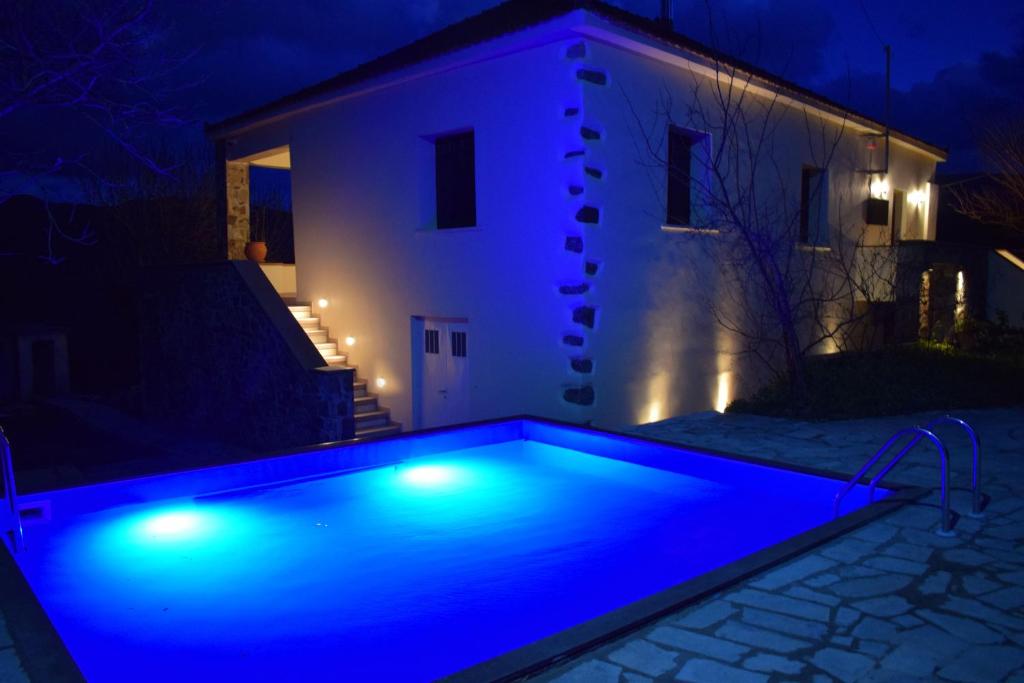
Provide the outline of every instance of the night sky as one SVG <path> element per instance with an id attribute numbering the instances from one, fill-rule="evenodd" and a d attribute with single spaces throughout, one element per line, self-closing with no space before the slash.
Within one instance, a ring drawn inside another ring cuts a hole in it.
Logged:
<path id="1" fill-rule="evenodd" d="M 893 126 L 950 150 L 950 161 L 939 168 L 940 174 L 969 172 L 986 168 L 975 146 L 979 130 L 995 116 L 1024 116 L 1024 1 L 1008 0 L 675 0 L 675 23 L 678 31 L 752 62 L 875 118 L 882 118 L 884 103 L 884 42 L 893 45 Z M 498 4 L 497 0 L 154 0 L 145 56 L 163 69 L 163 61 L 185 61 L 165 75 L 169 103 L 189 123 L 153 133 L 162 149 L 210 154 L 202 126 L 310 85 L 420 38 L 449 24 Z M 83 158 L 90 169 L 84 176 L 0 174 L 0 194 L 12 187 L 35 194 L 71 199 L 82 193 L 82 179 L 105 173 L 112 163 L 137 176 L 141 169 L 124 164 L 124 154 L 110 148 L 102 133 L 59 107 L 43 112 L 28 108 L 4 121 L 0 143 L 8 156 Z M 613 0 L 630 11 L 651 17 L 658 13 L 659 0 Z M 112 0 L 88 0 L 99 7 Z"/>
<path id="2" fill-rule="evenodd" d="M 783 76 L 813 88 L 870 115 L 881 116 L 883 99 L 883 41 L 893 45 L 894 125 L 952 150 L 944 171 L 972 170 L 980 165 L 974 146 L 974 132 L 994 110 L 1024 109 L 1024 3 L 1015 0 L 717 0 L 707 4 L 698 0 L 675 0 L 676 29 L 708 43 L 708 5 L 713 6 L 715 28 L 720 46 Z M 368 2 L 325 0 L 295 0 L 291 2 L 208 0 L 201 3 L 160 3 L 166 41 L 196 52 L 181 75 L 204 79 L 189 92 L 188 103 L 197 119 L 214 121 L 328 77 L 498 3 L 494 0 L 375 0 Z M 658 0 L 620 0 L 616 3 L 636 13 L 655 15 Z"/>

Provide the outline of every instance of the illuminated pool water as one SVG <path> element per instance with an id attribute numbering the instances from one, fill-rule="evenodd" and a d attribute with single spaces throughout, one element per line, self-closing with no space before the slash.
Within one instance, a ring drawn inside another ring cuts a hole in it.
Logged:
<path id="1" fill-rule="evenodd" d="M 829 521 L 837 481 L 614 436 L 531 421 L 507 422 L 255 462 L 27 497 L 29 504 L 47 502 L 52 518 L 26 528 L 28 550 L 16 556 L 19 565 L 84 675 L 93 681 L 318 680 L 427 680 L 449 674 L 650 595 Z M 346 465 L 365 468 L 338 474 Z"/>

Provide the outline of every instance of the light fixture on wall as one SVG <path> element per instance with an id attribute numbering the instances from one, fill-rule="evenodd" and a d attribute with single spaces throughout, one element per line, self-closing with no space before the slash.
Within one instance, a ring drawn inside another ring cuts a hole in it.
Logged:
<path id="1" fill-rule="evenodd" d="M 888 179 L 884 177 L 880 177 L 872 181 L 869 188 L 871 198 L 887 200 L 889 197 L 890 187 Z"/>
<path id="2" fill-rule="evenodd" d="M 329 300 L 325 298 L 320 298 L 317 302 L 318 307 L 322 309 L 326 308 L 329 304 Z"/>
<path id="3" fill-rule="evenodd" d="M 376 382 L 376 386 L 381 389 L 382 389 L 386 386 L 387 382 L 386 378 L 381 377 L 377 377 Z"/>
<path id="4" fill-rule="evenodd" d="M 918 189 L 913 191 L 908 194 L 907 199 L 908 203 L 915 207 L 919 207 L 924 204 L 925 200 L 925 193 L 921 190 Z"/>
<path id="5" fill-rule="evenodd" d="M 349 336 L 345 337 L 344 342 L 348 347 L 354 346 L 356 342 L 356 338 L 353 336 Z"/>

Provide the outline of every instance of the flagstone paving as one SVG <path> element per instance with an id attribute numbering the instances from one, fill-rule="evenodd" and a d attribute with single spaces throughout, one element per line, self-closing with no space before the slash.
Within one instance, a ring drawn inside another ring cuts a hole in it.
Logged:
<path id="1" fill-rule="evenodd" d="M 1024 408 L 956 412 L 976 428 L 982 443 L 982 490 L 993 497 L 983 520 L 969 518 L 970 495 L 958 490 L 952 497 L 954 509 L 963 514 L 951 539 L 937 535 L 938 513 L 934 507 L 908 506 L 734 587 L 662 619 L 540 676 L 540 680 L 568 683 L 639 683 L 647 681 L 754 682 L 797 681 L 943 681 L 1024 683 Z M 896 429 L 929 422 L 936 414 L 816 423 L 730 414 L 702 413 L 633 428 L 639 434 L 725 451 L 853 474 Z M 921 446 L 889 475 L 893 481 L 935 487 L 939 480 L 936 454 Z M 938 429 L 951 454 L 953 486 L 968 487 L 970 482 L 970 445 L 958 426 Z M 923 502 L 936 502 L 936 493 Z"/>

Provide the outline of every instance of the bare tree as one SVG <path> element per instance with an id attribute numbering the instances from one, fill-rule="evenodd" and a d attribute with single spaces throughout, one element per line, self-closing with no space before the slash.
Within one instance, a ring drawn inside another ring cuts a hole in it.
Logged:
<path id="1" fill-rule="evenodd" d="M 173 93 L 167 77 L 186 57 L 162 57 L 150 0 L 72 0 L 55 5 L 37 0 L 8 0 L 0 4 L 0 122 L 9 135 L 14 130 L 32 132 L 31 140 L 8 139 L 0 148 L 0 203 L 54 178 L 74 176 L 105 180 L 106 172 L 94 156 L 99 143 L 84 147 L 67 143 L 80 131 L 94 131 L 98 142 L 104 140 L 148 173 L 166 176 L 173 170 L 147 151 L 145 140 L 151 130 L 184 124 L 186 118 L 175 108 L 164 104 Z M 95 236 L 89 229 L 73 231 L 52 220 L 44 227 L 51 249 L 44 259 L 59 263 L 52 243 L 62 240 L 89 245 Z"/>
<path id="2" fill-rule="evenodd" d="M 810 354 L 861 347 L 868 343 L 870 303 L 892 299 L 895 280 L 895 250 L 862 224 L 844 224 L 867 182 L 858 153 L 863 145 L 853 143 L 846 119 L 839 115 L 826 120 L 773 85 L 720 61 L 708 59 L 706 72 L 692 72 L 693 83 L 678 101 L 672 86 L 664 86 L 653 111 L 642 113 L 629 101 L 638 135 L 634 135 L 639 155 L 662 199 L 665 175 L 679 174 L 691 188 L 692 239 L 695 243 L 694 287 L 719 326 L 741 342 L 737 353 L 755 358 L 772 379 L 787 382 L 797 401 L 807 398 L 805 363 Z M 668 153 L 665 129 L 673 126 L 691 133 L 693 162 L 690 168 L 672 168 Z M 825 214 L 816 221 L 808 217 L 808 206 L 821 200 Z M 812 171 L 801 178 L 801 162 Z M 713 278 L 703 271 L 710 266 Z"/>
<path id="3" fill-rule="evenodd" d="M 993 172 L 986 175 L 990 182 L 988 187 L 971 188 L 960 185 L 951 187 L 955 210 L 979 222 L 1002 226 L 1024 232 L 1024 120 L 1019 119 L 990 126 L 981 134 L 980 147 L 983 155 L 993 168 Z"/>

